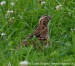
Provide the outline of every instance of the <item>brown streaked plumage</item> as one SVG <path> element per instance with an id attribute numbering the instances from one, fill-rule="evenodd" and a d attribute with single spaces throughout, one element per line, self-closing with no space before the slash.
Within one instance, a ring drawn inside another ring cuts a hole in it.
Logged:
<path id="1" fill-rule="evenodd" d="M 34 35 L 35 37 L 36 35 L 36 37 L 42 46 L 44 46 L 48 45 L 48 40 L 47 42 L 48 38 L 48 23 L 51 18 L 50 16 L 44 15 L 46 16 L 42 16 L 39 20 L 39 23 L 37 27 L 34 31 L 33 34 L 32 34 L 27 37 L 27 40 L 25 40 L 23 41 L 22 42 L 23 45 L 27 46 L 31 44 L 33 44 L 33 46 L 38 46 L 39 47 L 35 41 L 31 41 L 30 43 L 27 41 L 29 39 L 32 39 Z"/>

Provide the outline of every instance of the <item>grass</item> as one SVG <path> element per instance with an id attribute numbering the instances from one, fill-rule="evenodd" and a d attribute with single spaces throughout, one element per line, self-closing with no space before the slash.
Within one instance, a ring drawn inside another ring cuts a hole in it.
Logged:
<path id="1" fill-rule="evenodd" d="M 19 66 L 19 62 L 25 60 L 32 64 L 32 66 L 35 66 L 34 63 L 39 63 L 41 64 L 48 63 L 48 66 L 66 66 L 74 66 L 75 61 L 74 57 L 75 59 L 75 1 L 73 0 L 45 0 L 45 4 L 41 4 L 36 0 L 5 0 L 6 2 L 7 3 L 1 6 L 0 4 L 0 34 L 2 34 L 3 33 L 7 35 L 0 35 L 0 66 L 8 66 L 8 65 L 10 62 L 12 66 Z M 26 47 L 20 47 L 20 49 L 15 49 L 16 46 L 21 43 L 22 40 L 26 38 L 29 34 L 33 33 L 34 30 L 38 23 L 40 16 L 45 15 L 45 14 L 50 15 L 53 17 L 51 21 L 51 23 L 49 23 L 49 30 L 50 38 L 50 42 L 52 45 L 52 47 L 45 48 L 44 47 L 43 52 L 39 50 L 34 50 L 32 46 Z M 58 5 L 60 4 L 62 5 L 60 9 L 58 11 L 56 8 L 57 4 Z M 9 10 L 13 10 L 15 12 L 8 14 L 7 13 L 8 9 Z M 14 2 L 14 6 L 10 5 L 11 2 Z M 3 1 L 1 0 L 0 0 L 1 3 Z M 29 66 L 31 66 L 30 64 Z"/>

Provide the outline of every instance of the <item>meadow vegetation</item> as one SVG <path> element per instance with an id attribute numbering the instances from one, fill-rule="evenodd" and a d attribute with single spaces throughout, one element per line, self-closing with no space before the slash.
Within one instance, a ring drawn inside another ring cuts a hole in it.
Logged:
<path id="1" fill-rule="evenodd" d="M 33 65 L 32 66 L 37 66 L 33 64 L 35 63 L 39 63 L 43 65 L 40 66 L 43 66 L 45 62 L 47 65 L 48 66 L 74 66 L 75 64 L 75 0 L 44 0 L 40 2 L 39 1 L 41 0 L 0 0 L 0 66 L 11 66 L 9 65 L 15 66 L 19 66 L 19 62 L 23 61 L 27 61 Z M 48 15 L 52 16 L 52 20 L 50 21 L 48 25 L 49 25 L 49 32 L 50 36 L 49 42 L 49 46 L 48 48 L 44 48 L 43 51 L 38 50 L 33 48 L 33 46 L 25 47 L 21 47 L 18 49 L 16 49 L 16 46 L 21 43 L 21 41 L 25 39 L 29 34 L 33 33 L 38 23 L 39 19 L 42 15 Z"/>

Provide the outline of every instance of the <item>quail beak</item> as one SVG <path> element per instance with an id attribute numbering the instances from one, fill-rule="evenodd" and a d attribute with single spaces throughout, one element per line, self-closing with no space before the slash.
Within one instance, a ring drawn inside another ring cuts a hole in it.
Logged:
<path id="1" fill-rule="evenodd" d="M 48 16 L 50 21 L 51 18 L 52 20 L 52 17 L 50 16 Z"/>

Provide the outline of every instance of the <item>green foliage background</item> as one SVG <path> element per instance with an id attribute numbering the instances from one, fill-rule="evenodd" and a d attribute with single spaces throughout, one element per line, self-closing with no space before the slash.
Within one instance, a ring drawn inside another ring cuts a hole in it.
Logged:
<path id="1" fill-rule="evenodd" d="M 37 1 L 39 0 L 5 0 L 6 2 L 6 4 L 2 6 L 0 4 L 0 34 L 5 33 L 6 35 L 4 36 L 0 35 L 0 66 L 8 66 L 9 62 L 13 65 L 11 66 L 19 66 L 19 62 L 25 60 L 26 60 L 32 63 L 40 62 L 41 63 L 50 63 L 51 65 L 52 66 L 51 62 L 52 63 L 69 63 L 68 65 L 74 66 L 75 64 L 74 65 L 71 63 L 75 63 L 75 58 L 74 60 L 75 56 L 75 1 L 73 0 L 45 0 L 45 4 L 42 4 Z M 16 46 L 21 43 L 22 40 L 26 38 L 29 34 L 33 33 L 34 30 L 38 23 L 39 19 L 42 15 L 46 15 L 44 14 L 51 15 L 52 17 L 52 19 L 49 24 L 50 43 L 53 45 L 47 48 L 43 49 L 43 52 L 39 50 L 34 50 L 32 46 L 27 47 L 29 48 L 24 47 L 20 47 L 20 49 L 15 49 Z M 6 18 L 6 16 L 5 16 L 8 10 L 12 10 L 15 12 L 11 14 Z M 56 6 L 58 5 L 61 4 L 61 9 L 57 10 L 56 11 Z M 11 4 L 9 3 L 14 2 L 14 6 L 9 5 Z M 61 65 L 63 66 L 62 64 L 58 64 L 57 66 Z M 0 0 L 1 3 L 2 0 Z M 15 17 L 14 18 L 14 19 L 11 18 Z"/>

